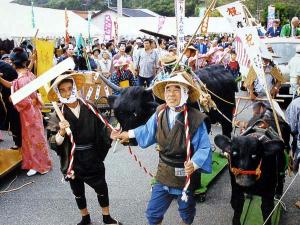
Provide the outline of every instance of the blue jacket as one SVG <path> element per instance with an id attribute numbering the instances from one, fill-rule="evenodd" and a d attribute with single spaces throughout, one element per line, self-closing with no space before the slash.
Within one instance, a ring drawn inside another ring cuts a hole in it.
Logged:
<path id="1" fill-rule="evenodd" d="M 276 37 L 280 36 L 281 31 L 281 27 L 277 27 L 275 31 L 274 32 L 274 27 L 269 27 L 265 35 L 267 36 Z"/>
<path id="2" fill-rule="evenodd" d="M 207 45 L 202 43 L 203 44 L 195 44 L 194 48 L 195 46 L 196 50 L 197 48 L 199 52 L 201 54 L 206 54 L 207 52 Z"/>

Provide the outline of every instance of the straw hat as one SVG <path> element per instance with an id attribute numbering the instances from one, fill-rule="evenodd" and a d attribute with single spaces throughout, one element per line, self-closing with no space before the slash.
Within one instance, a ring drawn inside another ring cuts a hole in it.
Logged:
<path id="1" fill-rule="evenodd" d="M 191 45 L 187 47 L 187 51 L 188 49 L 193 51 L 197 51 L 197 49 L 192 45 Z"/>
<path id="2" fill-rule="evenodd" d="M 189 89 L 189 98 L 191 102 L 194 102 L 198 100 L 200 96 L 200 94 L 199 90 L 192 85 L 187 79 L 189 78 L 189 74 L 186 72 L 178 72 L 174 73 L 169 77 L 163 80 L 159 81 L 156 82 L 152 88 L 154 95 L 163 100 L 165 100 L 165 96 L 164 96 L 166 84 L 181 84 L 187 86 Z"/>
<path id="3" fill-rule="evenodd" d="M 58 76 L 53 83 L 50 88 L 47 96 L 49 101 L 52 102 L 59 101 L 59 99 L 54 89 L 59 83 L 65 79 L 69 78 L 73 78 L 75 82 L 78 91 L 79 90 L 80 90 L 84 84 L 85 82 L 85 76 L 82 74 L 77 73 L 74 73 L 70 74 L 66 74 Z"/>
<path id="4" fill-rule="evenodd" d="M 175 64 L 178 58 L 176 55 L 168 54 L 160 58 L 160 61 L 162 65 L 166 66 Z"/>

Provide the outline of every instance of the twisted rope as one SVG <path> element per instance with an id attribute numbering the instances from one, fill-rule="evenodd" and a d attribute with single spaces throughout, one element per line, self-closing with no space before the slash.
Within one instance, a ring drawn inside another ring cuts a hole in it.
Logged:
<path id="1" fill-rule="evenodd" d="M 191 151 L 190 144 L 191 146 L 190 139 L 189 125 L 188 116 L 187 107 L 185 104 L 184 109 L 184 119 L 185 135 L 185 139 L 186 137 L 185 143 L 187 147 L 187 153 L 186 162 L 189 162 L 191 158 Z M 187 202 L 188 198 L 187 194 L 187 190 L 190 184 L 190 175 L 187 175 L 186 178 L 185 185 L 182 192 L 182 195 L 181 199 L 186 202 Z"/>
<path id="2" fill-rule="evenodd" d="M 145 166 L 144 167 L 142 163 L 138 158 L 133 152 L 130 146 L 128 146 L 128 150 L 131 155 L 132 155 L 134 159 L 144 171 L 144 172 L 150 176 L 150 177 L 154 177 L 152 173 L 148 171 L 148 170 Z"/>

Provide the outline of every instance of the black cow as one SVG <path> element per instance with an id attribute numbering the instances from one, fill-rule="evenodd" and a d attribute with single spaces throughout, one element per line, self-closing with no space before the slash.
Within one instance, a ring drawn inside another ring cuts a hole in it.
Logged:
<path id="1" fill-rule="evenodd" d="M 114 86 L 102 76 L 101 78 L 114 89 L 118 89 L 122 93 L 118 96 L 109 96 L 109 104 L 112 109 L 114 109 L 115 115 L 121 125 L 123 130 L 133 129 L 145 123 L 155 111 L 158 104 L 154 98 L 151 90 L 146 90 L 141 87 L 129 87 L 122 90 L 118 87 Z M 235 106 L 235 96 L 236 84 L 230 72 L 229 72 L 221 65 L 213 65 L 197 71 L 196 72 L 197 77 L 200 78 L 203 83 L 205 83 L 208 89 L 217 95 L 222 97 L 225 101 L 218 98 L 213 95 L 211 96 L 222 113 L 230 120 L 232 120 L 232 113 Z M 230 137 L 232 129 L 232 124 L 217 112 L 212 109 L 209 113 L 209 117 L 212 123 L 219 122 L 222 126 L 223 134 Z"/>
<path id="2" fill-rule="evenodd" d="M 264 129 L 258 130 L 251 130 L 251 127 L 245 134 L 245 136 L 234 137 L 231 141 L 228 137 L 221 135 L 217 135 L 214 140 L 217 146 L 229 154 L 229 167 L 231 179 L 232 192 L 231 199 L 231 205 L 234 211 L 234 214 L 232 222 L 233 225 L 240 225 L 240 219 L 242 212 L 245 198 L 243 193 L 258 195 L 262 197 L 262 202 L 261 209 L 264 220 L 266 220 L 274 207 L 274 198 L 277 186 L 282 182 L 280 174 L 284 171 L 285 163 L 284 148 L 284 144 L 280 139 L 274 138 L 274 135 L 269 135 L 274 132 L 268 132 Z M 271 225 L 271 221 L 269 219 L 267 225 Z"/>

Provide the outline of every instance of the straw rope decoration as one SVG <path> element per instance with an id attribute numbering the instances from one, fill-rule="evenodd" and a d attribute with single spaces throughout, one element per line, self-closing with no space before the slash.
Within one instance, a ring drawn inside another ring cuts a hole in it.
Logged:
<path id="1" fill-rule="evenodd" d="M 185 143 L 187 147 L 187 153 L 186 162 L 190 161 L 191 157 L 191 151 L 190 144 L 191 146 L 190 140 L 189 123 L 188 118 L 188 114 L 187 107 L 185 104 L 184 109 L 184 119 L 185 135 L 185 139 L 186 137 Z M 190 182 L 190 175 L 187 175 L 185 185 L 182 192 L 182 198 L 181 196 L 182 201 L 188 202 L 187 190 L 189 186 Z"/>

